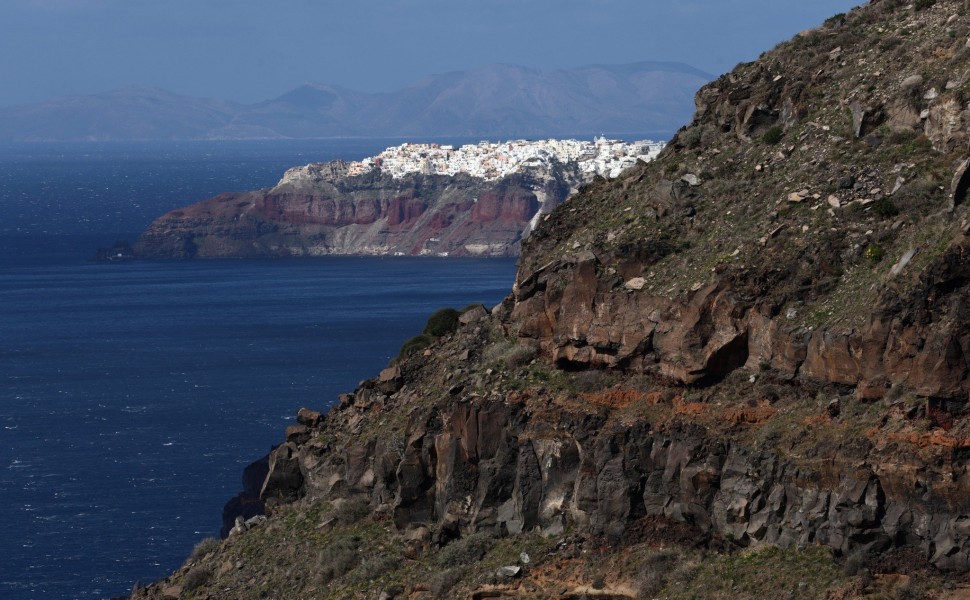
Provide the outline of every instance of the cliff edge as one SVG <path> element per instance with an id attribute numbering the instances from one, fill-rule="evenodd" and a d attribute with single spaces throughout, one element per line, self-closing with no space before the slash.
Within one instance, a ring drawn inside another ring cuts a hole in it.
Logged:
<path id="1" fill-rule="evenodd" d="M 784 592 L 791 598 L 960 597 L 970 565 L 970 421 L 965 410 L 970 386 L 970 215 L 967 201 L 970 130 L 970 12 L 964 2 L 879 0 L 833 18 L 721 77 L 697 93 L 697 112 L 655 161 L 587 186 L 543 220 L 524 244 L 515 286 L 503 304 L 491 310 L 474 308 L 348 395 L 324 415 L 305 409 L 272 454 L 261 493 L 271 517 L 264 523 L 241 524 L 226 541 L 197 552 L 178 574 L 139 593 L 152 598 L 176 591 L 197 598 L 223 591 L 237 597 L 521 597 L 525 598 L 756 597 Z"/>

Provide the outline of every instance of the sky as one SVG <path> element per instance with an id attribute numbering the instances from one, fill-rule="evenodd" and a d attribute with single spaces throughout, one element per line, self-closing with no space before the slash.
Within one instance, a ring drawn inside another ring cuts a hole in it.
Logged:
<path id="1" fill-rule="evenodd" d="M 859 0 L 347 0 L 9 0 L 0 0 L 0 106 L 34 102 L 62 95 L 95 93 L 129 85 L 157 86 L 178 93 L 250 103 L 272 98 L 306 82 L 334 84 L 363 91 L 394 91 L 428 75 L 501 63 L 549 69 L 655 60 L 683 62 L 716 75 L 755 58 L 775 44 L 859 4 Z"/>

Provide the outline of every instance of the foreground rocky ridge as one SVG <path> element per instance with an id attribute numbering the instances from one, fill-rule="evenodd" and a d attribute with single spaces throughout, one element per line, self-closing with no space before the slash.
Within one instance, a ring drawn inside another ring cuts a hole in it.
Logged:
<path id="1" fill-rule="evenodd" d="M 783 590 L 791 597 L 949 597 L 970 567 L 970 496 L 966 479 L 970 430 L 965 408 L 970 386 L 967 166 L 970 13 L 964 2 L 880 0 L 837 17 L 724 76 L 697 93 L 698 113 L 655 162 L 629 171 L 617 181 L 594 183 L 549 216 L 525 243 L 514 291 L 499 308 L 467 310 L 453 331 L 363 384 L 326 415 L 305 411 L 272 455 L 261 493 L 274 517 L 194 557 L 180 573 L 144 592 L 159 597 L 165 588 L 201 597 L 220 589 L 242 598 L 270 590 L 280 597 L 644 597 L 758 597 Z"/>

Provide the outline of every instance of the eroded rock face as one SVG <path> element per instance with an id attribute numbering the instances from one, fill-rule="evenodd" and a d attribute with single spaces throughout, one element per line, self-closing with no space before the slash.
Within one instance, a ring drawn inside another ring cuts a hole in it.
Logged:
<path id="1" fill-rule="evenodd" d="M 854 386 L 861 397 L 880 398 L 894 385 L 904 385 L 918 395 L 965 401 L 970 394 L 970 313 L 967 297 L 970 274 L 966 262 L 970 241 L 955 246 L 923 276 L 922 284 L 903 299 L 886 291 L 865 327 L 854 331 L 811 330 L 788 325 L 783 315 L 775 315 L 768 304 L 742 298 L 728 277 L 673 299 L 632 289 L 615 279 L 600 276 L 604 266 L 591 252 L 549 265 L 531 274 L 519 275 L 512 318 L 518 323 L 519 336 L 538 343 L 561 366 L 572 368 L 609 368 L 652 372 L 684 384 L 710 383 L 743 366 L 754 369 L 770 367 L 784 373 L 820 382 Z"/>
<path id="2" fill-rule="evenodd" d="M 878 460 L 869 448 L 820 447 L 811 461 L 781 457 L 773 450 L 755 450 L 720 439 L 710 439 L 703 428 L 686 425 L 667 431 L 654 431 L 645 423 L 619 427 L 599 415 L 560 411 L 557 418 L 537 414 L 522 404 L 492 401 L 453 402 L 441 412 L 413 417 L 403 448 L 370 443 L 330 452 L 310 442 L 293 454 L 306 476 L 303 490 L 312 498 L 324 500 L 365 496 L 378 505 L 392 505 L 395 524 L 402 530 L 434 524 L 456 527 L 464 534 L 483 530 L 500 536 L 539 529 L 553 536 L 572 523 L 591 533 L 618 537 L 638 518 L 654 515 L 688 523 L 745 545 L 769 543 L 785 547 L 819 542 L 844 554 L 883 550 L 902 543 L 920 548 L 931 563 L 943 569 L 970 569 L 970 529 L 963 511 L 970 484 L 954 472 L 955 484 L 941 485 L 955 464 L 938 467 L 923 464 L 917 456 L 894 456 L 892 461 Z"/>
<path id="3" fill-rule="evenodd" d="M 284 256 L 314 256 L 335 254 L 472 255 L 518 255 L 520 240 L 529 233 L 531 219 L 541 210 L 548 211 L 564 200 L 575 183 L 567 173 L 524 173 L 491 182 L 466 176 L 415 175 L 397 179 L 375 173 L 351 177 L 339 165 L 322 172 L 316 179 L 282 184 L 270 190 L 222 195 L 164 215 L 151 224 L 135 244 L 136 255 L 149 258 L 198 258 Z"/>
<path id="4" fill-rule="evenodd" d="M 274 449 L 268 456 L 268 472 L 260 493 L 260 499 L 264 501 L 271 499 L 282 501 L 290 501 L 295 500 L 303 494 L 305 477 L 301 467 L 299 455 L 299 448 L 296 442 L 289 441 Z"/>
<path id="5" fill-rule="evenodd" d="M 539 203 L 534 193 L 524 193 L 520 190 L 510 190 L 502 195 L 489 191 L 479 196 L 472 209 L 471 220 L 475 223 L 490 223 L 494 221 L 520 222 L 527 222 L 535 215 L 539 208 Z"/>

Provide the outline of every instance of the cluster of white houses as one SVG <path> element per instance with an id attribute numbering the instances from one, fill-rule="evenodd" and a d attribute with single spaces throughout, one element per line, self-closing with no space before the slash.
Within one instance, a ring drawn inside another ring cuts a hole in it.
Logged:
<path id="1" fill-rule="evenodd" d="M 408 143 L 386 149 L 379 155 L 349 164 L 349 175 L 363 174 L 378 168 L 396 178 L 414 173 L 449 175 L 464 173 L 489 180 L 497 179 L 531 167 L 551 166 L 555 162 L 577 164 L 581 172 L 588 175 L 596 174 L 613 178 L 640 160 L 650 161 L 663 149 L 664 143 L 644 140 L 632 142 L 597 138 L 592 141 L 564 140 L 551 139 L 536 141 L 520 140 L 497 143 L 483 142 L 456 147 L 449 145 Z"/>

